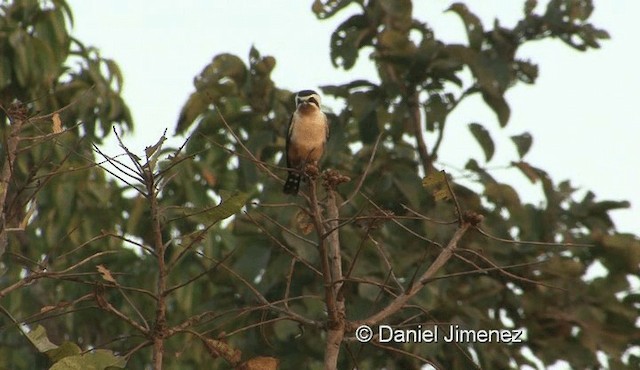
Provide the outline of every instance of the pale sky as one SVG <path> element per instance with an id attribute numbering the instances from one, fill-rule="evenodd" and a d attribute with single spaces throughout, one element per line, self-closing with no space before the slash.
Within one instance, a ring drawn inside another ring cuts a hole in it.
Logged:
<path id="1" fill-rule="evenodd" d="M 146 145 L 152 145 L 166 128 L 172 134 L 180 109 L 193 89 L 192 80 L 216 54 L 229 52 L 247 60 L 250 47 L 254 45 L 264 55 L 273 55 L 278 61 L 272 76 L 277 86 L 294 91 L 331 84 L 339 84 L 359 78 L 379 81 L 366 51 L 354 69 L 346 72 L 333 69 L 329 57 L 329 34 L 355 9 L 350 9 L 327 21 L 318 21 L 310 10 L 312 1 L 288 0 L 158 0 L 151 2 L 124 0 L 68 0 L 75 17 L 73 34 L 84 43 L 98 48 L 103 56 L 117 61 L 124 75 L 124 96 L 134 116 L 135 133 L 125 137 L 126 143 L 139 153 Z M 574 186 L 595 192 L 598 200 L 630 200 L 633 208 L 611 213 L 619 230 L 639 234 L 640 184 L 640 123 L 635 108 L 640 80 L 636 14 L 640 14 L 640 2 L 636 0 L 596 0 L 592 23 L 610 32 L 612 40 L 602 42 L 602 48 L 584 53 L 577 52 L 557 40 L 529 45 L 518 51 L 518 57 L 528 58 L 539 65 L 540 77 L 534 86 L 519 85 L 506 95 L 512 111 L 511 119 L 506 129 L 500 129 L 494 114 L 478 99 L 461 105 L 456 113 L 449 118 L 440 158 L 446 165 L 461 168 L 471 152 L 481 164 L 484 156 L 468 132 L 467 125 L 471 122 L 480 122 L 490 130 L 498 150 L 489 167 L 499 168 L 517 159 L 515 149 L 507 141 L 508 136 L 530 131 L 534 139 L 533 147 L 525 159 L 533 165 L 548 171 L 555 183 L 569 178 Z M 456 15 L 442 12 L 454 1 L 438 0 L 415 0 L 414 16 L 430 23 L 437 36 L 447 41 L 467 42 L 462 24 Z M 488 29 L 496 16 L 503 26 L 511 26 L 521 13 L 523 1 L 485 0 L 467 0 L 467 5 L 480 16 Z M 540 198 L 540 185 L 531 185 L 521 176 L 514 176 L 497 169 L 493 174 L 517 187 L 523 199 L 537 203 Z"/>

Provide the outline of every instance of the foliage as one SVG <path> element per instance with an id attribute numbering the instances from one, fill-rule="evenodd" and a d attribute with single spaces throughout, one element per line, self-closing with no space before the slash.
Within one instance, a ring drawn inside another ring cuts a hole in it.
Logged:
<path id="1" fill-rule="evenodd" d="M 281 194 L 284 138 L 294 96 L 270 79 L 277 61 L 252 47 L 247 63 L 235 55 L 220 54 L 195 78 L 195 90 L 183 107 L 175 131 L 192 133 L 182 149 L 164 149 L 162 139 L 139 157 L 123 145 L 123 156 L 108 155 L 89 145 L 108 134 L 112 124 L 131 125 L 128 111 L 118 94 L 122 81 L 115 65 L 67 35 L 71 15 L 64 1 L 43 2 L 23 0 L 2 5 L 0 51 L 1 101 L 6 108 L 14 97 L 27 103 L 28 111 L 57 112 L 65 132 L 41 136 L 56 115 L 28 118 L 22 136 L 41 135 L 33 146 L 21 139 L 4 210 L 7 226 L 25 225 L 25 232 L 9 234 L 4 274 L 0 276 L 0 307 L 11 320 L 0 327 L 0 360 L 17 368 L 51 367 L 55 361 L 91 354 L 90 362 L 123 355 L 129 368 L 144 368 L 159 357 L 166 368 L 250 368 L 258 363 L 285 368 L 322 368 L 332 343 L 337 343 L 337 368 L 419 369 L 426 363 L 444 369 L 536 367 L 522 351 L 529 350 L 547 366 L 563 359 L 576 368 L 599 367 L 597 352 L 605 353 L 610 369 L 639 365 L 640 359 L 628 351 L 640 342 L 637 334 L 638 294 L 630 291 L 628 276 L 637 274 L 640 263 L 640 241 L 637 236 L 617 233 L 607 212 L 628 206 L 628 202 L 597 201 L 593 192 L 578 200 L 570 181 L 553 181 L 544 170 L 524 161 L 534 139 L 527 133 L 511 137 L 519 155 L 509 166 L 542 188 L 546 201 L 539 205 L 524 203 L 512 185 L 498 181 L 487 167 L 498 142 L 481 122 L 449 122 L 450 113 L 466 98 L 479 93 L 502 127 L 509 123 L 510 109 L 504 93 L 518 83 L 534 84 L 539 70 L 533 61 L 519 60 L 517 50 L 528 42 L 555 37 L 579 51 L 593 48 L 609 35 L 588 22 L 594 7 L 586 0 L 551 0 L 541 12 L 535 1 L 525 0 L 523 18 L 512 28 L 485 25 L 461 2 L 448 9 L 460 18 L 469 38 L 466 44 L 444 44 L 427 24 L 413 17 L 411 0 L 315 0 L 312 9 L 320 20 L 341 15 L 346 7 L 359 10 L 343 21 L 331 36 L 331 60 L 337 68 L 351 69 L 362 52 L 370 51 L 381 83 L 362 80 L 322 87 L 322 92 L 344 102 L 344 110 L 329 115 L 332 134 L 322 168 L 334 169 L 312 177 L 301 197 L 291 198 Z M 358 343 L 352 338 L 356 326 L 360 324 L 408 327 L 456 324 L 469 329 L 525 329 L 527 340 L 521 343 L 415 344 Z M 465 123 L 483 150 L 484 161 L 470 158 L 462 174 L 443 175 L 438 155 L 443 141 L 455 143 L 445 127 Z M 99 154 L 123 185 L 117 185 L 96 168 L 95 149 Z M 48 359 L 34 355 L 45 341 L 67 355 Z M 605 276 L 588 279 L 587 269 L 600 265 L 607 271 Z M 29 326 L 34 350 L 27 346 L 18 324 Z M 5 166 L 11 157 L 11 145 L 3 145 Z M 75 71 L 68 62 L 80 61 Z M 462 78 L 467 70 L 473 81 Z"/>
<path id="2" fill-rule="evenodd" d="M 111 132 L 111 127 L 116 123 L 122 130 L 131 128 L 132 123 L 128 108 L 119 94 L 122 83 L 122 77 L 115 62 L 100 56 L 96 49 L 87 47 L 69 35 L 68 29 L 73 21 L 71 11 L 65 1 L 4 0 L 0 6 L 0 127 L 4 136 L 0 149 L 0 165 L 3 169 L 2 180 L 2 217 L 0 225 L 0 290 L 43 268 L 56 269 L 78 262 L 68 252 L 104 231 L 111 232 L 123 224 L 122 209 L 126 209 L 121 187 L 106 177 L 104 172 L 91 165 L 94 156 L 92 146 Z M 17 315 L 14 319 L 27 325 L 47 315 L 45 307 L 66 307 L 87 292 L 52 279 L 42 281 L 26 289 L 20 289 L 5 297 L 2 293 L 2 308 Z M 11 368 L 43 368 L 46 360 L 29 347 L 11 322 L 3 319 L 0 325 L 0 367 L 11 364 Z M 62 343 L 64 338 L 82 338 L 89 343 L 98 343 L 100 335 L 88 324 L 100 317 L 85 310 L 82 314 L 66 316 L 65 320 L 42 322 L 53 342 Z M 121 243 L 103 239 L 93 242 L 87 250 L 93 253 L 120 248 Z"/>
<path id="3" fill-rule="evenodd" d="M 106 179 L 103 172 L 92 170 L 77 172 L 93 155 L 91 145 L 110 133 L 112 125 L 117 124 L 124 129 L 130 128 L 132 123 L 128 108 L 119 94 L 123 79 L 117 66 L 113 61 L 101 57 L 96 49 L 87 47 L 71 37 L 67 30 L 72 20 L 71 12 L 65 1 L 24 1 L 3 2 L 0 8 L 0 103 L 4 109 L 0 113 L 0 122 L 3 132 L 9 133 L 10 122 L 6 113 L 12 103 L 23 105 L 27 115 L 45 112 L 57 112 L 57 134 L 64 128 L 69 134 L 55 140 L 44 140 L 44 134 L 51 132 L 51 115 L 43 116 L 39 122 L 24 128 L 22 135 L 28 138 L 23 141 L 14 167 L 5 210 L 8 217 L 2 227 L 16 227 L 24 222 L 29 200 L 34 199 L 36 205 L 33 210 L 39 214 L 19 242 L 26 258 L 38 261 L 54 245 L 67 236 L 72 242 L 86 241 L 108 223 L 121 223 L 121 218 L 113 207 L 111 212 L 97 212 L 105 202 L 121 202 L 118 187 Z M 88 213 L 103 214 L 93 220 L 93 224 L 78 228 L 83 215 Z M 8 155 L 4 144 L 0 151 L 3 164 Z M 53 173 L 66 175 L 53 178 Z M 69 225 L 77 229 L 72 234 Z"/>
<path id="4" fill-rule="evenodd" d="M 497 181 L 479 161 L 470 157 L 465 173 L 453 178 L 454 189 L 464 209 L 478 210 L 485 216 L 481 230 L 500 239 L 492 239 L 478 233 L 466 236 L 457 259 L 446 265 L 444 276 L 456 276 L 431 282 L 413 302 L 428 312 L 419 322 L 461 323 L 471 328 L 527 328 L 527 342 L 508 346 L 472 344 L 481 368 L 502 368 L 533 363 L 520 351 L 526 347 L 547 365 L 562 359 L 577 367 L 597 366 L 596 351 L 605 351 L 612 367 L 621 366 L 620 357 L 638 341 L 632 335 L 638 313 L 626 276 L 638 272 L 638 238 L 617 234 L 606 212 L 629 205 L 625 202 L 596 201 L 592 195 L 576 200 L 569 181 L 555 182 L 543 170 L 523 160 L 532 144 L 531 135 L 525 133 L 512 137 L 520 156 L 510 166 L 543 188 L 546 200 L 542 205 L 524 204 L 512 186 Z M 313 9 L 320 19 L 338 16 L 345 7 L 353 4 L 361 10 L 343 21 L 331 37 L 331 58 L 335 66 L 350 69 L 362 51 L 370 50 L 382 83 L 358 80 L 339 86 L 324 86 L 321 91 L 344 101 L 346 108 L 331 117 L 332 136 L 324 166 L 334 168 L 355 179 L 366 169 L 378 136 L 382 137 L 362 189 L 378 206 L 397 215 L 408 216 L 412 208 L 435 220 L 454 215 L 450 207 L 433 201 L 432 195 L 421 188 L 420 172 L 432 173 L 437 167 L 438 151 L 445 138 L 449 115 L 465 98 L 478 93 L 495 113 L 501 126 L 508 125 L 510 110 L 504 93 L 518 83 L 535 84 L 539 66 L 517 57 L 517 50 L 527 42 L 553 37 L 580 51 L 595 47 L 609 35 L 587 22 L 593 9 L 589 1 L 550 1 L 542 12 L 536 12 L 536 1 L 525 1 L 523 18 L 511 29 L 497 22 L 489 29 L 461 2 L 448 9 L 459 16 L 468 36 L 468 44 L 448 44 L 438 40 L 429 25 L 413 18 L 411 1 L 373 1 L 315 1 Z M 199 167 L 225 176 L 216 177 L 215 189 L 238 188 L 256 193 L 256 202 L 280 203 L 279 185 L 259 177 L 252 162 L 239 157 L 237 170 L 225 157 L 218 161 L 210 152 L 221 146 L 243 152 L 219 123 L 222 115 L 240 132 L 248 149 L 264 162 L 278 164 L 292 95 L 263 81 L 274 63 L 252 49 L 248 65 L 229 55 L 218 55 L 199 77 L 194 94 L 187 103 L 178 129 L 184 131 L 191 121 L 197 133 L 212 139 L 193 141 L 189 150 L 205 150 L 208 158 L 198 157 Z M 239 216 L 233 224 L 234 238 L 242 239 L 235 266 L 250 266 L 246 271 L 264 271 L 258 286 L 266 296 L 282 297 L 286 288 L 281 283 L 288 257 L 273 250 L 273 235 L 314 264 L 317 257 L 299 238 L 307 223 L 294 209 L 273 211 L 259 208 L 268 221 L 263 234 L 247 226 L 248 220 Z M 357 250 L 368 251 L 382 243 L 393 258 L 394 273 L 408 281 L 432 260 L 438 249 L 388 223 L 370 230 L 361 223 L 340 228 L 344 259 L 356 258 Z M 309 332 L 294 340 L 296 329 L 277 323 L 269 333 L 287 344 L 273 352 L 289 366 L 314 363 L 325 352 Z M 347 301 L 349 319 L 361 319 L 386 302 L 379 291 L 351 281 Z M 342 358 L 342 366 L 417 368 L 419 361 L 404 359 L 396 363 L 376 347 L 349 346 L 357 358 Z M 401 346 L 404 350 L 419 351 L 443 368 L 469 368 L 472 355 L 459 347 L 440 344 L 428 347 Z M 376 252 L 361 252 L 353 275 L 383 283 L 389 272 Z M 446 228 L 429 222 L 413 220 L 401 223 L 415 233 L 442 244 L 451 236 Z M 297 271 L 289 289 L 290 296 L 320 294 L 320 286 L 311 284 L 314 273 Z M 483 123 L 472 122 L 469 127 L 483 149 L 486 161 L 491 161 L 495 144 Z M 378 212 L 367 199 L 358 196 L 340 212 L 341 219 Z M 601 262 L 609 273 L 592 281 L 585 278 L 586 269 Z M 297 312 L 321 314 L 320 306 L 307 301 L 297 304 Z M 499 240 L 560 242 L 566 245 L 508 244 Z M 196 109 L 193 97 L 207 94 L 217 110 L 205 103 Z M 426 116 L 426 134 L 435 138 L 433 147 L 428 148 L 419 120 Z M 339 188 L 345 197 L 358 186 L 356 180 Z M 273 224 L 297 229 L 297 238 Z M 466 84 L 461 73 L 470 71 L 474 80 Z M 610 238 L 620 241 L 618 250 L 610 249 Z M 391 323 L 403 323 L 411 317 L 400 315 Z M 570 243 L 587 244 L 592 247 L 569 247 Z M 622 262 L 619 252 L 632 258 Z M 288 351 L 295 344 L 299 356 Z M 420 36 L 417 42 L 409 35 L 417 32 Z M 262 346 L 244 339 L 244 345 Z M 349 149 L 358 142 L 362 149 Z"/>

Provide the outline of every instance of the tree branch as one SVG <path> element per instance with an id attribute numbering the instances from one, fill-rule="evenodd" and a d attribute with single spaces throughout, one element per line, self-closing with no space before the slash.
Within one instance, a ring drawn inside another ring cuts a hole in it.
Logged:
<path id="1" fill-rule="evenodd" d="M 440 253 L 436 259 L 424 273 L 420 277 L 417 282 L 401 295 L 397 297 L 387 306 L 375 314 L 363 320 L 358 321 L 353 324 L 355 328 L 361 325 L 374 325 L 378 323 L 397 312 L 414 296 L 424 287 L 448 261 L 453 255 L 457 247 L 459 241 L 469 228 L 471 224 L 465 221 L 456 231 L 447 245 Z"/>
<path id="2" fill-rule="evenodd" d="M 416 144 L 420 159 L 425 175 L 430 173 L 434 170 L 433 163 L 433 158 L 429 153 L 425 141 L 422 128 L 421 120 L 419 96 L 417 91 L 413 91 L 408 98 L 407 103 L 410 113 L 410 120 L 416 142 Z"/>
<path id="3" fill-rule="evenodd" d="M 328 252 L 327 258 L 330 270 L 331 294 L 335 301 L 335 312 L 330 317 L 328 324 L 328 329 L 324 365 L 326 370 L 336 369 L 337 365 L 339 352 L 344 336 L 346 323 L 346 314 L 345 299 L 341 289 L 343 284 L 343 278 L 341 254 L 341 249 L 337 227 L 339 215 L 335 193 L 333 189 L 327 186 L 328 193 L 326 202 L 327 216 L 331 221 L 327 221 L 327 227 L 332 230 L 326 237 L 326 243 L 321 243 L 321 247 L 328 246 Z M 323 273 L 328 272 L 323 269 Z M 315 198 L 314 194 L 311 198 Z"/>
<path id="4" fill-rule="evenodd" d="M 15 103 L 6 113 L 10 120 L 11 127 L 5 145 L 7 158 L 4 162 L 0 176 L 0 256 L 4 253 L 7 243 L 7 238 L 5 204 L 11 179 L 13 174 L 13 167 L 17 155 L 20 139 L 19 135 L 22 129 L 23 125 L 27 120 L 26 113 L 26 107 L 21 103 Z"/>

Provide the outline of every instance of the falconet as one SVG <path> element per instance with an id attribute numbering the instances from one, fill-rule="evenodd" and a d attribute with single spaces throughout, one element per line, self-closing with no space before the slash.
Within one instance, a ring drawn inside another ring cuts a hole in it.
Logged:
<path id="1" fill-rule="evenodd" d="M 329 135 L 329 129 L 326 115 L 321 111 L 320 106 L 321 99 L 318 93 L 312 90 L 302 90 L 296 94 L 295 100 L 296 104 L 296 109 L 291 118 L 287 135 L 285 153 L 288 167 L 293 170 L 289 171 L 287 180 L 284 185 L 283 192 L 287 194 L 298 194 L 301 178 L 301 173 L 306 163 L 317 164 L 323 153 L 325 145 Z"/>

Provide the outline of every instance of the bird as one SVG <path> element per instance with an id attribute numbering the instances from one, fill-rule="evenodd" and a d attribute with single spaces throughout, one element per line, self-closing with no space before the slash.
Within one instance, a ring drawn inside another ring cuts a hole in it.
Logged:
<path id="1" fill-rule="evenodd" d="M 297 93 L 295 97 L 296 109 L 290 120 L 287 134 L 285 150 L 286 162 L 289 169 L 288 176 L 283 188 L 283 193 L 294 195 L 298 194 L 301 178 L 301 174 L 305 165 L 309 163 L 317 165 L 324 152 L 325 145 L 329 137 L 329 128 L 327 116 L 320 110 L 321 100 L 320 94 L 312 90 L 302 90 Z"/>

